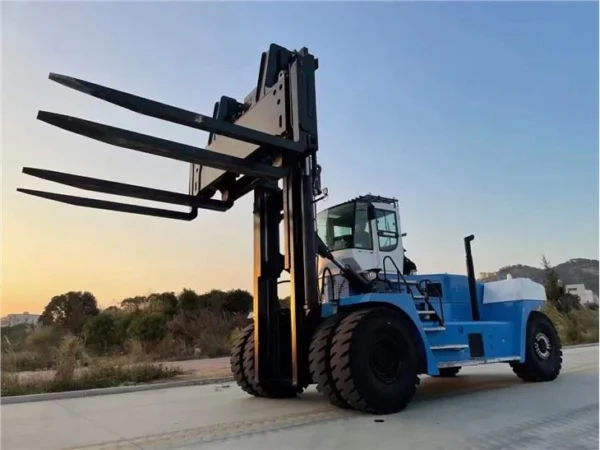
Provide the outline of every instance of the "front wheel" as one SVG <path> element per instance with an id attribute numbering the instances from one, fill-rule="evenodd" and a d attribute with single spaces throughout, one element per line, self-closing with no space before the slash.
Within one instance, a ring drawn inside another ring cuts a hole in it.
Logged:
<path id="1" fill-rule="evenodd" d="M 419 359 L 419 345 L 411 331 L 411 323 L 401 315 L 388 308 L 370 308 L 352 312 L 345 317 L 336 328 L 331 342 L 330 359 L 330 368 L 336 394 L 345 404 L 358 411 L 379 414 L 387 414 L 399 412 L 414 398 L 419 381 L 418 373 Z"/>
<path id="2" fill-rule="evenodd" d="M 533 382 L 544 382 L 551 381 L 557 378 L 562 368 L 562 348 L 559 335 L 551 320 L 546 315 L 536 313 L 528 322 L 526 333 L 525 361 L 523 363 L 511 362 L 510 364 L 515 374 L 524 381 Z"/>
<path id="3" fill-rule="evenodd" d="M 254 376 L 254 324 L 252 323 L 243 329 L 232 348 L 230 362 L 231 370 L 238 385 L 241 389 L 252 396 L 272 398 L 288 398 L 295 397 L 303 392 L 305 386 L 292 386 L 292 384 L 271 382 L 257 382 Z"/>

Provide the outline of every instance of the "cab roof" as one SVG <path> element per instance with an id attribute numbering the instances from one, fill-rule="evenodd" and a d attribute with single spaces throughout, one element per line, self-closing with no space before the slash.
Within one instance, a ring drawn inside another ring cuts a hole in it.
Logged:
<path id="1" fill-rule="evenodd" d="M 325 210 L 331 209 L 336 207 L 355 202 L 359 202 L 359 201 L 371 203 L 384 203 L 394 205 L 399 201 L 395 198 L 392 198 L 374 195 L 368 194 L 366 195 L 362 195 L 346 201 L 332 206 L 328 208 L 324 209 Z"/>

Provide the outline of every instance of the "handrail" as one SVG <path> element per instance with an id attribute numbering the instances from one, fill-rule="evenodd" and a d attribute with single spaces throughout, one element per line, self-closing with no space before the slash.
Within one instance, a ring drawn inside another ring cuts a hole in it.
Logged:
<path id="1" fill-rule="evenodd" d="M 386 260 L 389 259 L 397 271 L 398 278 L 402 280 L 414 302 L 414 294 L 409 284 L 404 276 L 391 256 L 388 255 L 384 257 L 382 264 L 384 274 L 384 278 L 391 286 L 391 284 L 387 278 L 386 264 Z M 440 295 L 440 301 L 441 315 L 437 312 L 429 300 L 429 297 L 427 291 L 423 292 L 420 286 L 424 280 L 420 280 L 416 285 L 417 289 L 421 295 L 423 295 L 424 300 L 427 305 L 429 309 L 433 311 L 437 317 L 440 326 L 444 326 L 443 309 L 441 302 L 442 300 Z M 425 281 L 431 283 L 430 279 Z"/>
<path id="2" fill-rule="evenodd" d="M 329 267 L 324 268 L 322 276 L 320 293 L 319 293 L 321 304 L 322 302 L 324 293 L 326 272 L 329 274 L 329 279 L 331 286 L 332 294 L 332 298 L 334 301 L 337 300 L 335 294 L 335 286 L 333 276 L 331 271 Z"/>
<path id="3" fill-rule="evenodd" d="M 411 295 L 412 297 L 412 292 L 408 284 L 405 279 L 402 275 L 397 265 L 391 256 L 387 255 L 383 258 L 382 266 L 383 266 L 384 279 L 393 290 L 391 283 L 387 278 L 386 261 L 388 258 L 397 271 L 397 274 L 399 278 L 401 277 L 408 291 Z"/>
<path id="4" fill-rule="evenodd" d="M 402 281 L 406 287 L 408 292 L 414 300 L 414 295 L 411 289 L 409 284 L 403 275 L 395 262 L 392 257 L 388 255 L 384 257 L 383 262 L 383 266 L 384 276 L 387 281 L 387 273 L 385 269 L 385 265 L 386 259 L 390 260 L 397 271 L 397 273 L 398 277 L 402 279 Z"/>
<path id="5" fill-rule="evenodd" d="M 421 292 L 421 283 L 424 283 L 426 287 L 424 288 L 426 300 L 427 302 L 429 298 L 429 293 L 426 286 L 431 286 L 436 294 L 439 300 L 440 314 L 437 315 L 440 317 L 440 324 L 442 327 L 445 321 L 444 315 L 443 300 L 442 293 L 438 289 L 436 285 L 431 280 L 427 279 L 423 279 L 419 281 L 418 288 Z"/>

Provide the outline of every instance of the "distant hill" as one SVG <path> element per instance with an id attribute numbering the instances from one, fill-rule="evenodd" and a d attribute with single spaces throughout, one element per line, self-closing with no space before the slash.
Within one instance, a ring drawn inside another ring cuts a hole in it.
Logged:
<path id="1" fill-rule="evenodd" d="M 599 261 L 594 259 L 588 259 L 578 258 L 569 260 L 554 267 L 554 268 L 560 279 L 565 284 L 584 284 L 586 288 L 591 290 L 597 295 L 599 295 Z M 484 274 L 478 278 L 482 281 L 489 281 L 499 279 L 505 279 L 509 273 L 513 278 L 520 277 L 529 278 L 537 282 L 543 283 L 544 279 L 544 274 L 543 269 L 520 264 L 503 267 L 497 272 Z"/>

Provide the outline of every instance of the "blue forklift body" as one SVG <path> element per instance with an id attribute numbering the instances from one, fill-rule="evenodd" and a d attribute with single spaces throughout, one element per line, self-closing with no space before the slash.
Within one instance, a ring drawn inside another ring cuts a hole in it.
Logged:
<path id="1" fill-rule="evenodd" d="M 336 301 L 322 303 L 322 317 L 326 318 L 347 310 L 377 305 L 387 305 L 403 312 L 415 326 L 424 345 L 427 375 L 439 375 L 439 368 L 459 367 L 512 361 L 523 362 L 525 358 L 525 351 L 527 322 L 532 311 L 539 311 L 545 301 L 537 299 L 501 299 L 491 303 L 484 302 L 484 283 L 476 282 L 477 301 L 480 313 L 480 320 L 473 320 L 467 276 L 447 274 L 406 275 L 402 281 L 395 280 L 391 282 L 400 288 L 406 282 L 416 286 L 419 282 L 427 280 L 440 287 L 441 297 L 428 297 L 429 306 L 424 299 L 415 299 L 414 292 L 402 292 L 374 293 L 341 297 Z M 436 312 L 442 323 L 426 313 L 431 311 L 430 307 Z M 387 279 L 394 278 L 388 274 Z"/>

